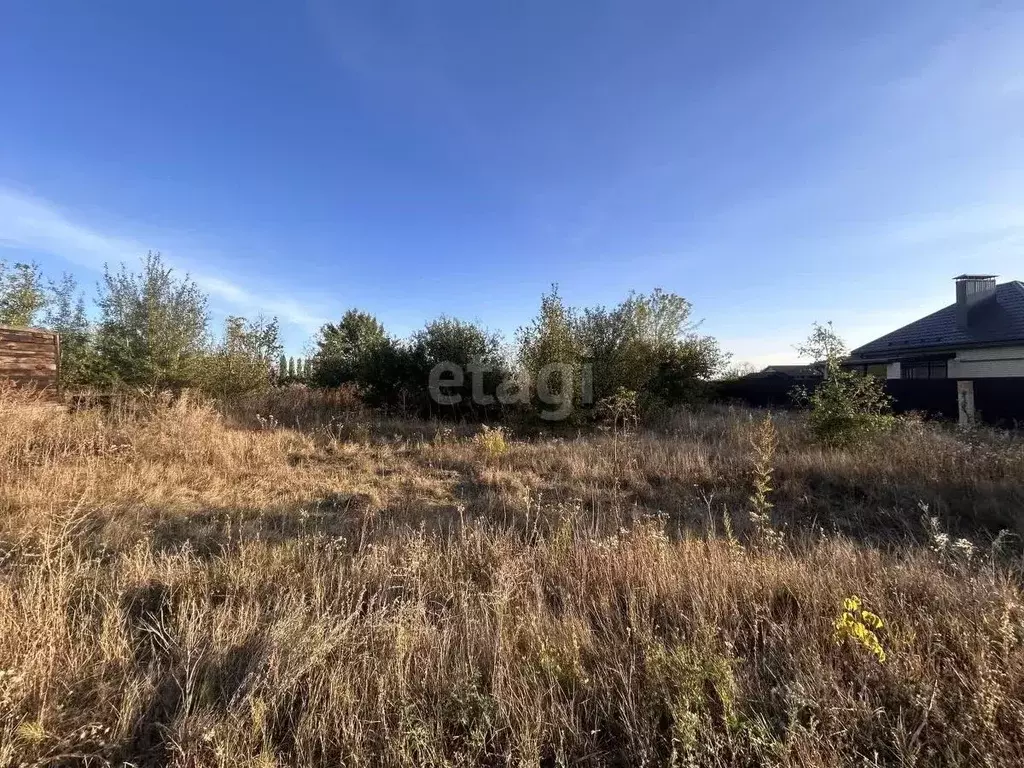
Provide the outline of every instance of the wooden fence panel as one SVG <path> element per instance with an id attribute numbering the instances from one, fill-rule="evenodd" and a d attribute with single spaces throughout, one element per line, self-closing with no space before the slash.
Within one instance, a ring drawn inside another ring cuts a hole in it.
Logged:
<path id="1" fill-rule="evenodd" d="M 0 326 L 0 382 L 12 383 L 20 388 L 50 393 L 55 396 L 59 391 L 59 338 L 56 333 L 35 329 Z"/>

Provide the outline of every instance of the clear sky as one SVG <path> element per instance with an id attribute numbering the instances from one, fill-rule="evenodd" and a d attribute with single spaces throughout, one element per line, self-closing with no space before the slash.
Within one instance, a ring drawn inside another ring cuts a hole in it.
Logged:
<path id="1" fill-rule="evenodd" d="M 953 300 L 952 275 L 971 270 L 1024 279 L 1024 4 L 921 2 L 622 2 L 527 0 L 385 2 L 273 1 L 4 0 L 0 8 L 0 259 L 36 259 L 50 274 L 69 269 L 91 289 L 104 261 L 135 260 L 148 249 L 159 250 L 208 290 L 215 313 L 277 314 L 290 351 L 299 352 L 318 325 L 353 305 L 374 312 L 399 336 L 446 312 L 510 333 L 535 313 L 541 293 L 554 281 L 573 304 L 614 303 L 632 289 L 665 288 L 690 298 L 696 315 L 739 361 L 788 362 L 813 320 L 831 320 L 850 343 L 864 342 Z"/>

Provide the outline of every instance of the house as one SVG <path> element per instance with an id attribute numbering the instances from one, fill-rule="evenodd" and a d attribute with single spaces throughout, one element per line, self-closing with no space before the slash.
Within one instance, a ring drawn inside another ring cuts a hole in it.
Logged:
<path id="1" fill-rule="evenodd" d="M 753 373 L 747 375 L 751 377 L 761 377 L 775 375 L 788 377 L 798 381 L 811 380 L 820 377 L 820 370 L 812 365 L 769 365 L 760 371 Z"/>
<path id="2" fill-rule="evenodd" d="M 770 365 L 759 371 L 752 372 L 737 378 L 716 382 L 716 393 L 719 398 L 726 400 L 738 400 L 757 407 L 789 407 L 792 403 L 792 396 L 795 388 L 814 385 L 821 377 L 820 369 L 810 365 Z"/>
<path id="3" fill-rule="evenodd" d="M 1024 395 L 1024 282 L 1012 281 L 997 284 L 995 275 L 964 275 L 955 278 L 955 303 L 853 350 L 848 360 L 851 367 L 892 380 L 954 380 L 960 422 L 965 424 L 974 422 L 977 390 L 984 389 L 986 406 L 978 406 L 989 418 L 1006 409 L 1005 417 L 1015 417 Z"/>

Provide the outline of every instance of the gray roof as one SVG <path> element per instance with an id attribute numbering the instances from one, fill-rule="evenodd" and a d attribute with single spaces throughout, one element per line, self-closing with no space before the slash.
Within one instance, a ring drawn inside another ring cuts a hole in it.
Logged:
<path id="1" fill-rule="evenodd" d="M 775 374 L 781 374 L 793 376 L 812 376 L 816 374 L 816 370 L 814 366 L 805 364 L 801 365 L 793 365 L 786 364 L 782 365 L 769 365 L 757 373 L 762 375 Z"/>
<path id="2" fill-rule="evenodd" d="M 851 355 L 861 358 L 887 358 L 902 353 L 963 347 L 996 346 L 1019 342 L 1024 343 L 1024 282 L 1012 281 L 997 286 L 995 300 L 983 301 L 971 309 L 967 328 L 961 328 L 957 320 L 957 307 L 955 303 L 879 338 L 852 351 Z"/>

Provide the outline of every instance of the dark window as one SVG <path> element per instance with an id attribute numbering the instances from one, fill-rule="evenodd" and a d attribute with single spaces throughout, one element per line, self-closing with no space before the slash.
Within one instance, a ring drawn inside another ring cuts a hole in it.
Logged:
<path id="1" fill-rule="evenodd" d="M 901 364 L 901 378 L 906 379 L 942 379 L 947 378 L 947 364 L 946 360 L 936 360 L 932 361 L 923 361 L 905 362 Z"/>

